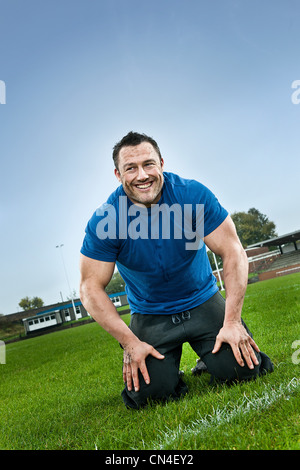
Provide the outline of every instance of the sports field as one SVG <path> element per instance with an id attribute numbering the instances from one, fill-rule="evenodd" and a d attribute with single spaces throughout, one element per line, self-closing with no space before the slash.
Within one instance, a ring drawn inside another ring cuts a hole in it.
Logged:
<path id="1" fill-rule="evenodd" d="M 192 377 L 190 369 L 195 365 L 196 355 L 187 344 L 184 348 L 181 367 L 185 372 L 184 379 L 189 387 L 190 393 L 180 401 L 164 404 L 153 404 L 140 411 L 128 410 L 124 407 L 120 394 L 122 387 L 122 351 L 118 343 L 94 323 L 10 344 L 6 348 L 6 364 L 0 365 L 0 449 L 67 449 L 129 450 L 136 449 L 172 449 L 176 450 L 209 449 L 300 449 L 300 274 L 295 274 L 248 286 L 243 312 L 243 316 L 260 348 L 272 357 L 275 367 L 274 372 L 253 382 L 227 386 L 210 386 L 208 373 L 198 377 Z M 121 317 L 128 323 L 130 316 Z"/>

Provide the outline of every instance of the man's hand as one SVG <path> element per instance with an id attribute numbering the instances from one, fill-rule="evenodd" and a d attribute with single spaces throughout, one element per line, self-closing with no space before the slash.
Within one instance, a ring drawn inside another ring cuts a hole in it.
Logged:
<path id="1" fill-rule="evenodd" d="M 157 350 L 147 343 L 138 340 L 134 345 L 129 345 L 124 347 L 123 366 L 123 380 L 127 385 L 128 391 L 132 391 L 132 383 L 133 381 L 134 390 L 137 391 L 139 390 L 139 384 L 138 371 L 139 369 L 147 385 L 150 383 L 150 376 L 149 376 L 145 361 L 147 356 L 150 355 L 158 359 L 164 359 L 164 356 L 160 354 Z"/>
<path id="2" fill-rule="evenodd" d="M 241 322 L 237 321 L 232 321 L 224 324 L 216 338 L 216 341 L 212 353 L 214 354 L 218 352 L 223 342 L 228 343 L 231 347 L 236 360 L 240 366 L 244 367 L 244 360 L 249 368 L 253 370 L 254 366 L 259 364 L 259 363 L 255 354 L 254 349 L 258 352 L 260 351 L 254 340 L 249 335 L 244 327 Z"/>

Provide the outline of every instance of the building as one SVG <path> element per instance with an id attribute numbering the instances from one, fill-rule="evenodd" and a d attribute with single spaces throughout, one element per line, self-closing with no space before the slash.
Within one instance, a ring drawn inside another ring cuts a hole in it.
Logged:
<path id="1" fill-rule="evenodd" d="M 44 307 L 43 310 L 39 309 L 34 309 L 27 312 L 27 314 L 31 313 L 31 315 L 25 317 L 27 318 L 22 318 L 23 323 L 26 334 L 39 330 L 51 327 L 60 325 L 63 323 L 80 319 L 80 318 L 89 316 L 88 312 L 87 312 L 79 299 L 74 300 L 75 313 L 72 302 L 64 302 Z M 36 310 L 40 310 L 37 313 Z"/>
<path id="2" fill-rule="evenodd" d="M 259 281 L 294 273 L 300 272 L 300 230 L 280 236 L 259 242 L 248 246 L 245 250 L 248 258 L 249 268 L 249 273 L 256 274 Z M 222 280 L 224 280 L 223 275 L 223 269 L 218 270 Z M 213 273 L 219 282 L 219 276 L 216 270 Z"/>
<path id="3" fill-rule="evenodd" d="M 119 307 L 123 306 L 128 305 L 128 303 L 127 296 L 125 292 L 117 292 L 119 293 L 110 294 L 109 296 L 113 303 L 114 303 L 115 307 Z"/>
<path id="4" fill-rule="evenodd" d="M 263 280 L 294 273 L 300 272 L 300 231 L 299 230 L 286 234 L 248 246 L 247 248 L 268 247 L 277 247 L 277 256 L 267 265 L 263 271 L 259 273 L 259 280 Z"/>
<path id="5" fill-rule="evenodd" d="M 26 317 L 24 317 L 25 312 L 22 312 L 22 320 L 26 335 L 37 331 L 55 327 L 71 321 L 86 317 L 90 317 L 89 313 L 86 310 L 79 299 L 74 299 L 74 308 L 71 301 L 68 301 L 55 304 L 37 309 L 33 309 L 26 312 Z M 125 292 L 117 292 L 119 293 L 110 294 L 109 297 L 117 308 L 128 304 L 127 297 Z"/>

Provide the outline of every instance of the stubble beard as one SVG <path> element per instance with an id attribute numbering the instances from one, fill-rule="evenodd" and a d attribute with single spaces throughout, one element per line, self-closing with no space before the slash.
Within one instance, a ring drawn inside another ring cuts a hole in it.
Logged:
<path id="1" fill-rule="evenodd" d="M 163 175 L 158 175 L 160 176 L 153 179 L 153 183 L 149 193 L 147 191 L 143 194 L 142 190 L 141 192 L 134 186 L 125 182 L 123 184 L 123 188 L 126 194 L 129 198 L 134 204 L 141 204 L 147 207 L 149 207 L 153 204 L 157 203 L 161 196 L 162 189 L 164 181 Z M 142 184 L 144 183 L 139 183 Z"/>

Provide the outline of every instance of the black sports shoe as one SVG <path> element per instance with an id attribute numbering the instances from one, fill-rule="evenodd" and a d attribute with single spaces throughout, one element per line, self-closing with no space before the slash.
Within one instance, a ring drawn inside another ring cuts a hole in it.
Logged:
<path id="1" fill-rule="evenodd" d="M 202 374 L 202 373 L 207 371 L 207 368 L 204 362 L 199 358 L 200 359 L 197 359 L 196 365 L 195 367 L 191 369 L 192 373 L 192 375 L 198 375 Z"/>
<path id="2" fill-rule="evenodd" d="M 264 353 L 260 351 L 261 361 L 260 369 L 259 371 L 259 375 L 262 376 L 266 374 L 274 371 L 274 366 L 270 358 Z"/>

